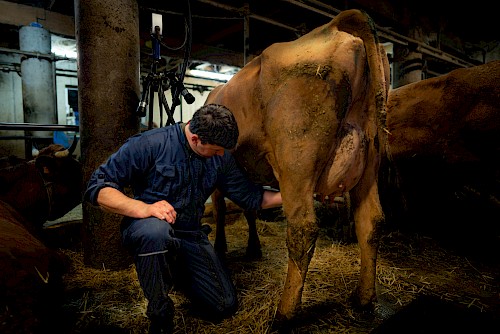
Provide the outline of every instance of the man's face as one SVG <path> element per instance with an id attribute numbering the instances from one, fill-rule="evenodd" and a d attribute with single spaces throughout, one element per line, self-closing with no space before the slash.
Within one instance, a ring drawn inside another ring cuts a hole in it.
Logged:
<path id="1" fill-rule="evenodd" d="M 193 149 L 197 154 L 203 157 L 208 158 L 216 155 L 223 156 L 224 152 L 224 148 L 220 146 L 211 144 L 202 144 L 200 140 L 198 140 L 195 145 Z"/>

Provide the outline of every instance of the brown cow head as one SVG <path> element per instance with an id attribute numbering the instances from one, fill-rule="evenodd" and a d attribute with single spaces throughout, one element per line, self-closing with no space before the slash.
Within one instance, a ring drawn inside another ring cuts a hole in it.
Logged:
<path id="1" fill-rule="evenodd" d="M 62 146 L 53 144 L 41 150 L 36 158 L 30 161 L 6 168 L 0 169 L 0 179 L 3 183 L 0 187 L 0 199 L 8 203 L 29 222 L 32 228 L 39 229 L 45 221 L 58 219 L 72 209 L 81 202 L 82 186 L 82 174 L 80 162 L 73 158 L 71 153 Z"/>

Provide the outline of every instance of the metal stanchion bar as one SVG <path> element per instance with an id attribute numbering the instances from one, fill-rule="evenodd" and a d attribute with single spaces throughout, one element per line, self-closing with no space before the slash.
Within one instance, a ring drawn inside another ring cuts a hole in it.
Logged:
<path id="1" fill-rule="evenodd" d="M 10 123 L 0 122 L 0 130 L 14 130 L 37 131 L 70 131 L 79 132 L 79 125 L 70 125 L 48 124 L 22 123 Z"/>

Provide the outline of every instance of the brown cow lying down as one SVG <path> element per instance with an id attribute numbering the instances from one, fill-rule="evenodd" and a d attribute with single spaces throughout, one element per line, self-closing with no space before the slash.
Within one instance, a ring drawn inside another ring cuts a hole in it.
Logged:
<path id="1" fill-rule="evenodd" d="M 44 313 L 51 311 L 51 305 L 59 299 L 57 293 L 62 287 L 62 276 L 65 269 L 66 259 L 59 253 L 46 247 L 37 236 L 46 220 L 58 219 L 81 202 L 81 164 L 71 156 L 70 152 L 59 145 L 52 145 L 40 151 L 34 160 L 0 169 L 0 333 L 42 333 Z"/>
<path id="2" fill-rule="evenodd" d="M 499 224 L 489 224 L 492 218 L 500 215 L 500 61 L 494 61 L 483 65 L 470 68 L 454 70 L 448 74 L 414 83 L 393 90 L 389 93 L 387 123 L 390 132 L 389 144 L 392 161 L 391 166 L 397 170 L 398 188 L 394 197 L 400 197 L 400 190 L 404 196 L 407 211 L 401 212 L 389 212 L 389 208 L 402 208 L 403 206 L 392 200 L 386 206 L 386 215 L 390 213 L 407 224 L 413 224 L 420 229 L 425 228 L 434 234 L 438 233 L 450 240 L 453 233 L 469 237 L 472 232 L 479 236 L 483 227 Z"/>
<path id="3" fill-rule="evenodd" d="M 350 191 L 361 251 L 361 273 L 356 295 L 358 303 L 368 307 L 375 299 L 375 264 L 377 248 L 376 226 L 384 219 L 377 188 L 377 181 L 380 151 L 385 144 L 385 133 L 382 129 L 385 125 L 388 67 L 387 57 L 380 50 L 373 22 L 365 13 L 357 10 L 349 10 L 343 12 L 330 22 L 291 42 L 273 44 L 250 62 L 227 83 L 214 89 L 205 102 L 226 105 L 233 112 L 238 123 L 240 134 L 234 156 L 255 181 L 270 184 L 277 180 L 283 197 L 283 208 L 287 221 L 288 271 L 276 317 L 279 323 L 293 318 L 300 307 L 303 288 L 319 231 L 314 210 L 313 193 L 337 195 Z"/>

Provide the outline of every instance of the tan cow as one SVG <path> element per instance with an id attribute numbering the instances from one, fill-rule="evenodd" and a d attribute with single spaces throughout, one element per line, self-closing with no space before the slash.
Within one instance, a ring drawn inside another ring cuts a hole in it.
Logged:
<path id="1" fill-rule="evenodd" d="M 387 124 L 390 132 L 389 140 L 390 148 L 393 158 L 400 159 L 404 157 L 409 158 L 417 156 L 441 156 L 443 160 L 450 162 L 461 161 L 476 161 L 481 158 L 496 155 L 491 151 L 486 149 L 483 145 L 489 145 L 485 138 L 498 139 L 500 123 L 500 59 L 475 67 L 458 69 L 441 76 L 406 85 L 392 90 L 389 95 Z M 495 143 L 491 143 L 495 147 L 499 146 Z M 468 145 L 463 144 L 467 141 Z"/>
<path id="2" fill-rule="evenodd" d="M 0 168 L 0 333 L 43 333 L 44 320 L 60 297 L 63 289 L 62 276 L 66 268 L 67 261 L 61 253 L 46 246 L 40 237 L 43 224 L 48 220 L 53 220 L 62 216 L 81 202 L 82 190 L 82 182 L 81 165 L 77 160 L 70 156 L 70 152 L 60 145 L 51 145 L 41 150 L 37 158 L 26 162 L 10 160 L 18 163 Z"/>
<path id="3" fill-rule="evenodd" d="M 496 216 L 500 211 L 499 190 L 500 159 L 500 61 L 493 61 L 483 65 L 455 70 L 445 75 L 406 85 L 389 92 L 387 125 L 390 132 L 389 143 L 392 170 L 397 171 L 398 187 L 395 198 L 403 194 L 407 211 L 393 213 L 398 218 L 404 215 L 406 224 L 410 224 L 413 218 L 421 230 L 425 223 L 429 223 L 430 233 L 440 229 L 450 239 L 450 233 L 465 226 L 467 233 L 471 232 L 471 220 L 476 221 L 475 226 L 478 231 L 478 222 L 491 220 L 492 214 L 486 214 L 486 208 L 496 207 Z M 392 201 L 385 210 L 403 207 L 396 202 Z"/>
<path id="4" fill-rule="evenodd" d="M 214 89 L 205 102 L 226 105 L 234 114 L 239 126 L 240 135 L 234 155 L 254 180 L 269 184 L 277 179 L 283 198 L 283 207 L 287 220 L 288 271 L 276 318 L 280 322 L 293 318 L 298 310 L 309 264 L 314 252 L 318 231 L 313 203 L 314 192 L 336 196 L 350 191 L 361 252 L 361 273 L 356 295 L 359 305 L 368 306 L 376 299 L 375 284 L 377 245 L 376 227 L 384 218 L 378 195 L 377 178 L 381 150 L 385 144 L 386 133 L 382 130 L 385 125 L 388 71 L 387 57 L 380 50 L 374 24 L 366 14 L 357 10 L 349 10 L 341 13 L 330 22 L 291 42 L 273 44 L 250 62 L 227 83 Z"/>

